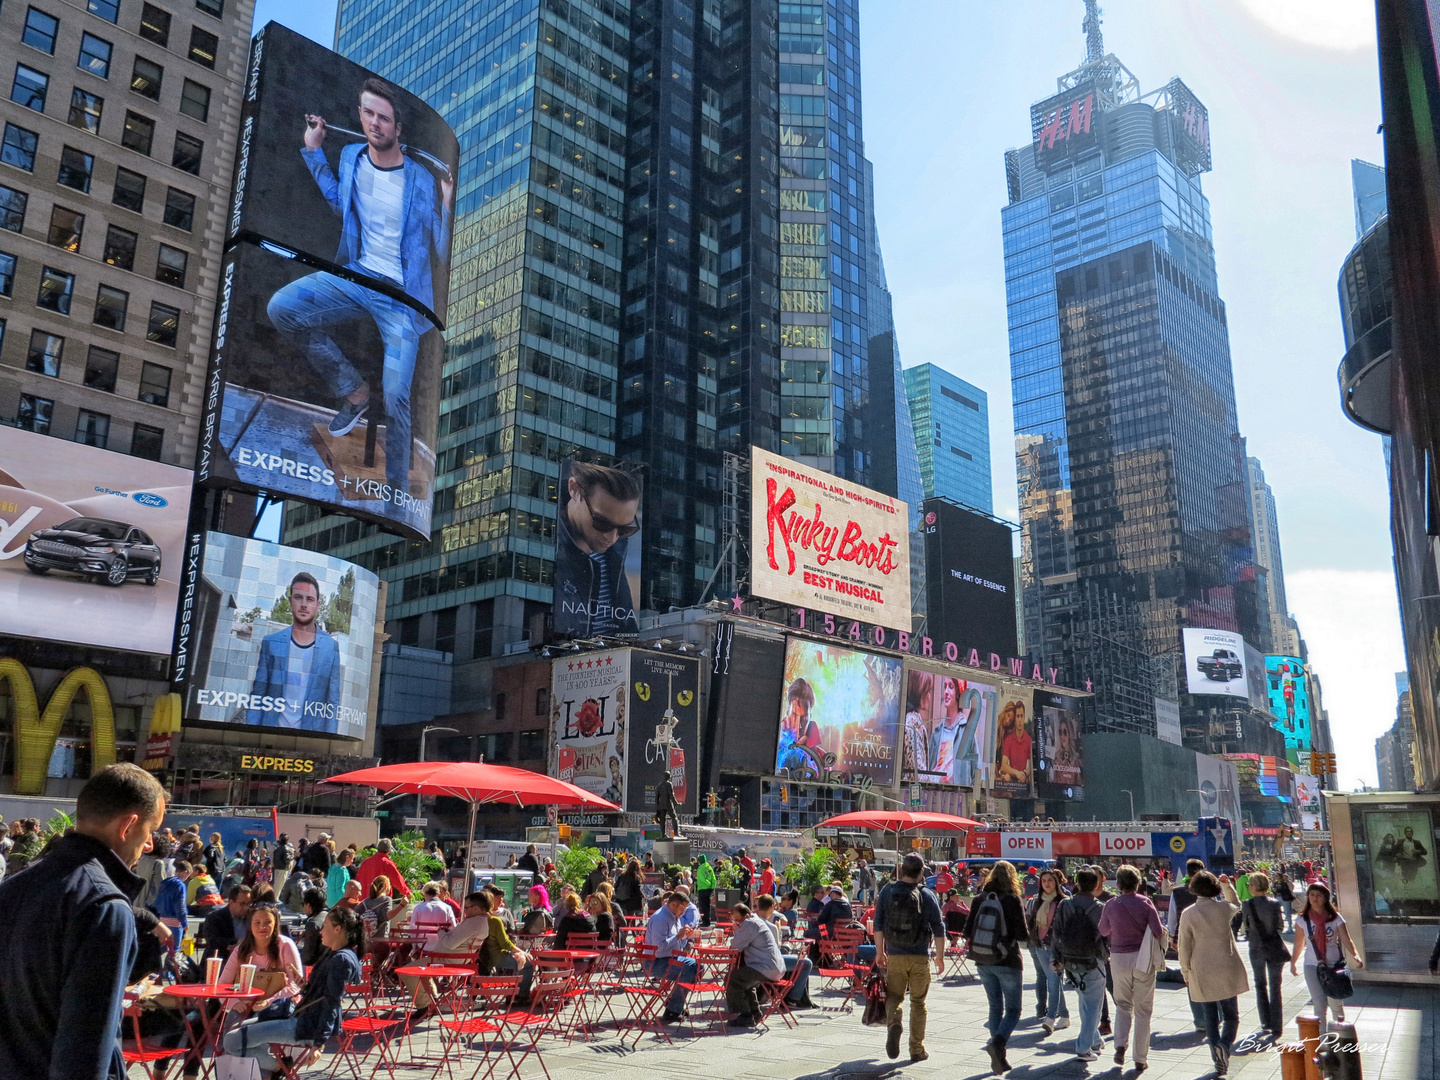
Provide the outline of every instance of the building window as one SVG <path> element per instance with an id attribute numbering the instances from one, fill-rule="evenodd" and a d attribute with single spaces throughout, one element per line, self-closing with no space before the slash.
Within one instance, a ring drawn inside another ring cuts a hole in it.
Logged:
<path id="1" fill-rule="evenodd" d="M 69 316 L 74 287 L 74 275 L 62 272 L 50 267 L 43 267 L 37 298 L 37 307 Z"/>
<path id="2" fill-rule="evenodd" d="M 152 302 L 147 328 L 146 340 L 172 348 L 176 347 L 180 310 L 157 302 Z"/>
<path id="3" fill-rule="evenodd" d="M 494 708 L 496 720 L 505 720 L 507 708 L 507 695 L 504 691 L 494 694 Z"/>
<path id="4" fill-rule="evenodd" d="M 146 186 L 146 177 L 121 168 L 117 169 L 112 202 L 116 205 L 137 213 L 142 213 Z"/>
<path id="5" fill-rule="evenodd" d="M 116 353 L 96 346 L 90 346 L 84 378 L 84 386 L 111 393 L 115 391 L 120 356 Z"/>
<path id="6" fill-rule="evenodd" d="M 187 232 L 192 231 L 195 206 L 196 201 L 194 196 L 174 188 L 168 188 L 163 217 L 164 223 Z"/>
<path id="7" fill-rule="evenodd" d="M 189 59 L 211 69 L 215 67 L 219 40 L 217 36 L 203 30 L 198 27 L 193 27 L 191 35 L 189 53 Z"/>
<path id="8" fill-rule="evenodd" d="M 162 429 L 141 424 L 135 424 L 133 430 L 131 452 L 132 456 L 158 461 L 161 457 L 163 442 L 163 433 Z"/>
<path id="9" fill-rule="evenodd" d="M 172 160 L 172 165 L 181 170 L 195 175 L 199 175 L 204 142 L 193 137 L 177 131 Z"/>
<path id="10" fill-rule="evenodd" d="M 17 64 L 11 95 L 11 101 L 38 112 L 44 112 L 48 88 L 48 76 L 36 70 Z"/>
<path id="11" fill-rule="evenodd" d="M 38 141 L 38 134 L 10 123 L 6 123 L 4 128 L 3 143 L 0 147 L 0 161 L 17 168 L 33 172 Z"/>
<path id="12" fill-rule="evenodd" d="M 154 136 L 155 124 L 153 120 L 127 110 L 121 142 L 123 146 L 149 157 Z"/>
<path id="13" fill-rule="evenodd" d="M 93 133 L 98 133 L 104 103 L 103 98 L 86 92 L 76 87 L 72 92 L 72 98 L 68 118 L 70 126 Z"/>
<path id="14" fill-rule="evenodd" d="M 180 107 L 181 112 L 201 122 L 207 122 L 211 95 L 210 89 L 187 78 L 183 85 Z"/>
<path id="15" fill-rule="evenodd" d="M 88 0 L 87 8 L 90 13 L 114 23 L 118 23 L 119 9 L 120 5 L 119 0 Z"/>
<path id="16" fill-rule="evenodd" d="M 90 190 L 93 173 L 94 156 L 65 145 L 62 151 L 56 183 L 67 186 L 88 194 Z"/>
<path id="17" fill-rule="evenodd" d="M 157 280 L 184 289 L 188 257 L 186 252 L 160 243 L 155 274 Z"/>
<path id="18" fill-rule="evenodd" d="M 518 761 L 544 759 L 547 751 L 546 729 L 534 729 L 520 732 L 518 742 Z"/>
<path id="19" fill-rule="evenodd" d="M 39 330 L 32 330 L 26 365 L 28 371 L 52 377 L 59 378 L 65 338 Z"/>
<path id="20" fill-rule="evenodd" d="M 224 0 L 195 0 L 195 6 L 199 11 L 217 18 L 223 18 Z"/>
<path id="21" fill-rule="evenodd" d="M 81 408 L 78 413 L 74 442 L 101 448 L 107 448 L 110 423 L 110 416 Z"/>
<path id="22" fill-rule="evenodd" d="M 132 91 L 154 100 L 159 100 L 163 78 L 163 69 L 160 65 L 137 55 L 134 62 L 130 87 Z"/>
<path id="23" fill-rule="evenodd" d="M 57 205 L 53 207 L 47 239 L 49 244 L 71 252 L 78 252 L 83 233 L 85 215 Z"/>
<path id="24" fill-rule="evenodd" d="M 140 36 L 163 47 L 167 47 L 171 26 L 172 16 L 167 12 L 146 2 L 143 6 L 140 28 Z"/>
<path id="25" fill-rule="evenodd" d="M 12 297 L 15 272 L 17 265 L 17 258 L 11 254 L 0 252 L 0 295 L 7 297 Z"/>
<path id="26" fill-rule="evenodd" d="M 77 65 L 80 69 L 103 79 L 108 79 L 113 47 L 111 43 L 87 33 L 83 33 Z"/>
<path id="27" fill-rule="evenodd" d="M 535 714 L 538 716 L 544 716 L 548 715 L 549 707 L 549 687 L 539 687 L 536 692 L 535 705 Z"/>
<path id="28" fill-rule="evenodd" d="M 42 434 L 49 433 L 54 404 L 52 400 L 29 394 L 21 394 L 17 414 L 18 426 L 23 429 Z"/>
<path id="29" fill-rule="evenodd" d="M 146 361 L 143 365 L 138 400 L 162 407 L 168 407 L 168 402 L 172 373 L 169 368 Z"/>
<path id="30" fill-rule="evenodd" d="M 128 292 L 101 284 L 98 289 L 93 322 L 98 325 L 120 332 L 124 331 L 129 296 Z"/>
<path id="31" fill-rule="evenodd" d="M 0 227 L 15 232 L 21 232 L 24 224 L 28 200 L 26 193 L 0 185 Z"/>
<path id="32" fill-rule="evenodd" d="M 105 247 L 103 259 L 106 263 L 121 269 L 133 271 L 138 238 L 137 234 L 112 225 L 107 228 Z"/>
<path id="33" fill-rule="evenodd" d="M 57 19 L 30 6 L 27 11 L 22 38 L 24 44 L 50 55 L 54 54 L 59 23 Z"/>

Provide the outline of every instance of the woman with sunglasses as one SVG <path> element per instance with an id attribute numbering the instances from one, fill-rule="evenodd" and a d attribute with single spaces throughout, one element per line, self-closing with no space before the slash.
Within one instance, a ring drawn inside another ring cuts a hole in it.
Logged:
<path id="1" fill-rule="evenodd" d="M 279 1074 L 279 1064 L 271 1054 L 271 1045 L 320 1045 L 339 1031 L 346 985 L 360 982 L 361 968 L 358 956 L 364 952 L 364 923 L 356 912 L 333 909 L 322 926 L 322 939 L 328 952 L 312 971 L 298 997 L 298 1004 L 291 1018 L 276 1020 L 251 1020 L 227 1032 L 223 1041 L 226 1054 L 255 1059 L 268 1080 Z"/>
<path id="2" fill-rule="evenodd" d="M 257 969 L 253 986 L 265 991 L 265 996 L 253 1002 L 236 1002 L 231 1010 L 241 1016 L 259 1015 L 277 1005 L 282 1007 L 275 1012 L 282 1012 L 289 1006 L 281 1005 L 294 997 L 304 980 L 305 967 L 295 940 L 281 934 L 279 904 L 269 901 L 251 905 L 247 934 L 227 960 L 220 976 L 220 985 L 233 985 L 238 981 L 241 964 L 254 964 Z"/>

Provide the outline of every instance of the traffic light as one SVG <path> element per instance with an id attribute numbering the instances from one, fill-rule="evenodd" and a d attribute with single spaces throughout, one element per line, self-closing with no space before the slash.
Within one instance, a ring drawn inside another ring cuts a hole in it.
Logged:
<path id="1" fill-rule="evenodd" d="M 788 804 L 788 785 L 782 784 L 780 787 L 780 802 L 783 804 Z"/>
<path id="2" fill-rule="evenodd" d="M 718 805 L 718 799 L 716 793 L 712 790 L 706 794 L 706 808 L 710 810 L 716 809 Z"/>
<path id="3" fill-rule="evenodd" d="M 562 823 L 558 825 L 558 838 L 561 840 L 567 840 L 571 838 L 571 825 Z"/>
<path id="4" fill-rule="evenodd" d="M 1328 752 L 1311 751 L 1309 765 L 1309 772 L 1314 776 L 1336 775 L 1337 771 L 1336 754 Z"/>

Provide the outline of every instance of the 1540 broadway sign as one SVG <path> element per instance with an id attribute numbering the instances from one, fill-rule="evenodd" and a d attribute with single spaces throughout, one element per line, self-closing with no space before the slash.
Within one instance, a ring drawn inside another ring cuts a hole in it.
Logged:
<path id="1" fill-rule="evenodd" d="M 909 508 L 905 502 L 754 447 L 751 462 L 751 591 L 755 595 L 796 606 L 908 631 L 911 627 Z"/>

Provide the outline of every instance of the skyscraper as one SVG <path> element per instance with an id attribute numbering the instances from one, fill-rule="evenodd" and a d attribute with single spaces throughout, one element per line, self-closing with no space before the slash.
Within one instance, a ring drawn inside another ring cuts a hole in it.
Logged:
<path id="1" fill-rule="evenodd" d="M 338 50 L 427 99 L 455 129 L 462 149 L 432 541 L 407 544 L 299 507 L 286 516 L 286 540 L 331 550 L 377 570 L 392 582 L 389 608 L 399 642 L 454 652 L 461 698 L 461 666 L 515 646 L 550 602 L 555 488 L 560 460 L 576 452 L 632 464 L 644 474 L 640 610 L 661 613 L 714 595 L 725 541 L 721 516 L 727 467 L 747 461 L 751 445 L 790 455 L 860 482 L 873 483 L 876 460 L 869 368 L 871 261 L 878 261 L 861 127 L 856 0 L 759 6 L 724 0 L 528 0 L 476 9 L 424 0 L 397 22 L 380 0 L 340 0 Z"/>
<path id="2" fill-rule="evenodd" d="M 1294 619 L 1290 617 L 1286 598 L 1283 567 L 1278 531 L 1278 515 L 1273 490 L 1266 481 L 1260 461 L 1254 457 L 1246 457 L 1246 468 L 1256 560 L 1264 587 L 1263 594 L 1269 619 L 1270 639 L 1269 651 L 1285 655 L 1298 656 L 1299 642 L 1298 629 Z"/>
<path id="3" fill-rule="evenodd" d="M 936 365 L 927 363 L 904 370 L 904 386 L 914 432 L 925 498 L 942 497 L 991 513 L 993 509 L 989 445 L 988 398 L 986 392 Z"/>
<path id="4" fill-rule="evenodd" d="M 1208 204 L 1199 177 L 1211 167 L 1208 113 L 1179 78 L 1148 94 L 1119 59 L 1104 52 L 1096 3 L 1087 0 L 1085 62 L 1057 80 L 1057 93 L 1031 108 L 1032 142 L 1005 155 L 1010 204 L 1002 211 L 1022 539 L 1025 639 L 1031 656 L 1060 671 L 1060 682 L 1094 687 L 1100 728 L 1155 732 L 1154 697 L 1175 695 L 1183 626 L 1233 629 L 1257 644 L 1265 641 L 1247 504 L 1243 446 L 1238 432 L 1225 307 L 1218 295 Z M 1181 696 L 1182 714 L 1204 707 Z"/>

